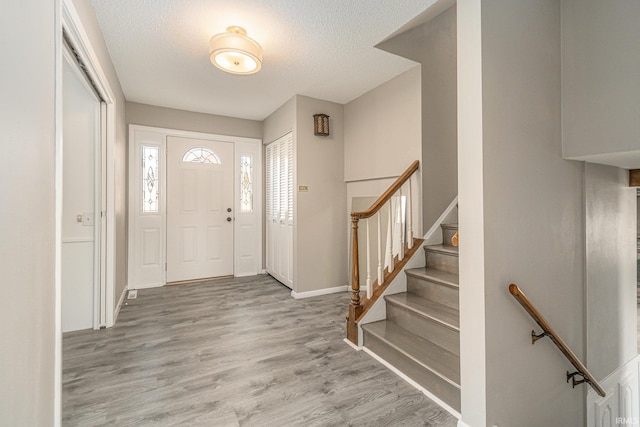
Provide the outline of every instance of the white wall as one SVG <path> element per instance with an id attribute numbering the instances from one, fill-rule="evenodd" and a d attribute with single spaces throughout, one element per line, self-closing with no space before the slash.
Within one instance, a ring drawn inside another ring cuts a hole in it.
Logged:
<path id="1" fill-rule="evenodd" d="M 604 1 L 600 0 L 562 0 L 562 37 L 563 149 L 565 158 L 575 158 L 627 168 L 640 168 L 640 100 L 640 24 L 640 2 L 633 0 Z"/>
<path id="2" fill-rule="evenodd" d="M 601 380 L 632 359 L 637 355 L 636 255 L 636 189 L 628 187 L 628 171 L 617 168 L 586 163 L 585 175 L 586 237 L 586 286 L 587 345 L 586 362 L 588 367 L 597 380 Z"/>
<path id="3" fill-rule="evenodd" d="M 127 278 L 127 172 L 128 165 L 127 154 L 127 129 L 125 117 L 125 98 L 117 74 L 113 65 L 99 26 L 95 12 L 90 0 L 71 0 L 80 18 L 83 27 L 86 32 L 98 61 L 115 96 L 116 124 L 115 145 L 113 149 L 114 164 L 106 166 L 115 170 L 115 187 L 113 191 L 115 198 L 115 246 L 114 299 L 116 304 L 126 288 Z"/>
<path id="4" fill-rule="evenodd" d="M 126 124 L 132 124 L 163 128 L 223 135 L 262 138 L 262 122 L 253 120 L 242 119 L 161 107 L 131 102 L 126 102 Z"/>
<path id="5" fill-rule="evenodd" d="M 414 160 L 421 160 L 421 78 L 420 65 L 413 68 L 368 92 L 344 106 L 344 119 L 345 123 L 344 134 L 345 145 L 344 164 L 344 173 L 346 182 L 399 176 Z"/>
<path id="6" fill-rule="evenodd" d="M 27 2 L 3 2 L 0 17 L 0 45 L 5 56 L 0 83 L 0 136 L 3 154 L 0 158 L 0 267 L 3 276 L 0 291 L 0 366 L 2 371 L 0 385 L 0 426 L 54 426 L 54 375 L 56 338 L 55 287 L 55 154 L 55 131 L 56 21 L 60 5 L 59 1 L 35 0 Z"/>
<path id="7" fill-rule="evenodd" d="M 483 132 L 482 67 L 482 14 L 481 3 L 475 0 L 458 0 L 457 4 L 458 100 L 458 209 L 459 234 L 464 237 L 459 249 L 459 283 L 464 284 L 459 291 L 460 316 L 461 384 L 461 407 L 462 421 L 468 426 L 481 427 L 486 426 L 487 407 L 486 346 L 485 285 L 484 191 Z"/>

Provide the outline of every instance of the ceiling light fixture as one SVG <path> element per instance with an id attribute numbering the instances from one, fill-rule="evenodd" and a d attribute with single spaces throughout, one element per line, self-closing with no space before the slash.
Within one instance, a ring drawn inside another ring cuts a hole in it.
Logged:
<path id="1" fill-rule="evenodd" d="M 262 68 L 262 48 L 256 41 L 248 37 L 244 28 L 236 26 L 231 26 L 226 29 L 226 32 L 215 35 L 210 39 L 210 60 L 217 68 L 230 73 L 244 75 L 256 73 Z"/>

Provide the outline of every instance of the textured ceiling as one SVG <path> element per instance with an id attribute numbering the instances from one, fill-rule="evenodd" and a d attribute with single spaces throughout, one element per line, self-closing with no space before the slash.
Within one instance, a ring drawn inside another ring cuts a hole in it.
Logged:
<path id="1" fill-rule="evenodd" d="M 378 50 L 374 46 L 428 8 L 436 0 L 232 0 L 93 0 L 100 25 L 127 100 L 154 105 L 257 120 L 262 120 L 295 94 L 299 94 L 340 103 L 346 103 L 415 65 L 409 60 Z M 213 35 L 224 31 L 230 25 L 241 26 L 264 47 L 263 68 L 259 73 L 247 76 L 230 75 L 214 67 L 208 59 L 208 42 Z"/>

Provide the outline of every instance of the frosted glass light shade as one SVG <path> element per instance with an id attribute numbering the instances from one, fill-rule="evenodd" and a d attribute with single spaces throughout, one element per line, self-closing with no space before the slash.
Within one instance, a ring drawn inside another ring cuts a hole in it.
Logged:
<path id="1" fill-rule="evenodd" d="M 215 35 L 210 40 L 210 60 L 216 67 L 224 71 L 235 74 L 252 74 L 258 72 L 262 66 L 262 48 L 256 41 L 248 37 L 246 32 L 243 28 L 235 26 L 227 27 L 227 32 Z"/>

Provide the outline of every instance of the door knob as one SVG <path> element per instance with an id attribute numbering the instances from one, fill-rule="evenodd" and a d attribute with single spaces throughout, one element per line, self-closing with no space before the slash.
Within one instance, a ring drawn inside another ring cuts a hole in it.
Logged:
<path id="1" fill-rule="evenodd" d="M 231 222 L 232 220 L 232 218 L 230 217 L 228 217 L 226 218 L 227 222 Z"/>
<path id="2" fill-rule="evenodd" d="M 231 212 L 233 210 L 231 208 L 227 208 L 227 212 Z"/>

